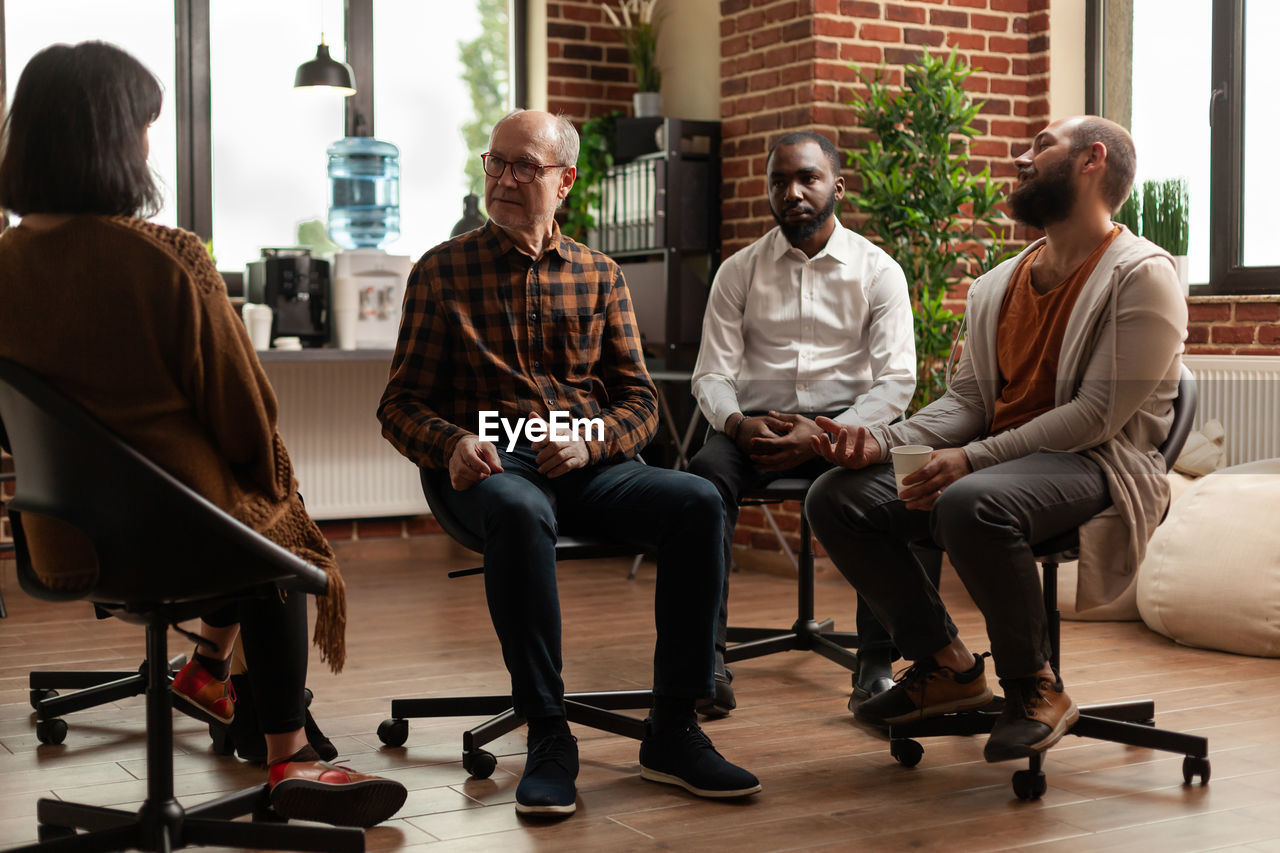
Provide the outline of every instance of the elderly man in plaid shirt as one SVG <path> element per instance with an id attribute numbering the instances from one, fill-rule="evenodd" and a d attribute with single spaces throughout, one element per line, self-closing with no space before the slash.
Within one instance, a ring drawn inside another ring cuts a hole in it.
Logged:
<path id="1" fill-rule="evenodd" d="M 656 552 L 658 566 L 653 710 L 640 751 L 641 776 L 709 797 L 741 797 L 761 790 L 756 777 L 722 758 L 696 723 L 694 701 L 713 691 L 713 635 L 724 569 L 721 541 L 725 514 L 715 487 L 695 475 L 644 466 L 635 457 L 653 436 L 657 423 L 656 392 L 646 369 L 627 285 L 614 261 L 562 235 L 553 214 L 574 183 L 579 139 L 570 121 L 543 112 L 518 110 L 494 125 L 485 159 L 487 225 L 427 251 L 410 273 L 398 346 L 378 413 L 385 437 L 429 477 L 437 478 L 453 512 L 484 541 L 485 593 L 511 678 L 514 709 L 528 721 L 528 759 L 516 793 L 517 812 L 563 816 L 575 811 L 578 751 L 565 717 L 554 549 L 558 530 L 580 530 Z M 594 422 L 595 430 L 549 430 L 569 417 Z M 496 418 L 504 424 L 499 443 L 483 439 Z"/>

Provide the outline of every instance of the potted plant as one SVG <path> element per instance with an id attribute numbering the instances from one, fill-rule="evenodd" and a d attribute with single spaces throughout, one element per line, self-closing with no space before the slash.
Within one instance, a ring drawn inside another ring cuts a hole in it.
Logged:
<path id="1" fill-rule="evenodd" d="M 633 96 L 634 116 L 661 116 L 661 72 L 656 63 L 656 49 L 660 31 L 659 18 L 654 12 L 658 0 L 618 0 L 617 11 L 607 4 L 602 7 L 607 18 L 619 34 L 635 70 L 637 91 Z"/>
<path id="2" fill-rule="evenodd" d="M 849 102 L 868 138 L 847 157 L 861 181 L 861 189 L 852 199 L 867 217 L 863 230 L 899 263 L 906 274 L 914 313 L 918 376 L 912 408 L 917 410 L 945 391 L 947 364 L 960 317 L 943 305 L 950 286 L 991 267 L 1007 256 L 997 205 L 1002 197 L 1001 186 L 991 179 L 989 165 L 974 173 L 970 167 L 969 141 L 980 133 L 973 125 L 982 103 L 973 101 L 963 84 L 972 71 L 952 53 L 943 60 L 922 52 L 919 64 L 907 64 L 902 70 L 902 87 L 890 87 L 884 66 L 871 75 L 858 73 L 869 92 Z"/>
<path id="3" fill-rule="evenodd" d="M 1189 293 L 1188 257 L 1189 239 L 1189 197 L 1186 179 L 1178 179 L 1144 181 L 1142 191 L 1142 236 L 1163 248 L 1173 256 L 1184 295 Z"/>

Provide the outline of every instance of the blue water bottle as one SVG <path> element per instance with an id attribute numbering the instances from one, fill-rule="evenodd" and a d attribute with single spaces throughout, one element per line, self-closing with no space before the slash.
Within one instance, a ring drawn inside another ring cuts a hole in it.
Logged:
<path id="1" fill-rule="evenodd" d="M 399 150 L 395 145 L 369 137 L 349 137 L 337 141 L 327 149 L 331 196 L 328 220 L 329 235 L 334 242 L 347 249 L 380 248 L 384 243 L 396 239 L 400 233 L 399 187 Z"/>

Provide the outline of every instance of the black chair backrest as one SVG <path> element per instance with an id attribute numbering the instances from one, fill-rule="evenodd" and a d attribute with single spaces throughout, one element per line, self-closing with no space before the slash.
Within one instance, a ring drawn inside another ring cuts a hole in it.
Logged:
<path id="1" fill-rule="evenodd" d="M 1159 449 L 1166 462 L 1166 470 L 1171 470 L 1189 435 L 1193 424 L 1198 406 L 1198 387 L 1193 374 L 1185 364 L 1181 364 L 1181 369 L 1177 396 L 1173 402 L 1173 419 L 1169 433 Z"/>
<path id="2" fill-rule="evenodd" d="M 0 423 L 14 459 L 18 491 L 9 505 L 13 511 L 61 519 L 83 532 L 93 544 L 98 558 L 98 576 L 92 588 L 75 596 L 103 603 L 127 604 L 136 611 L 140 602 L 157 605 L 219 597 L 275 582 L 307 593 L 323 594 L 328 587 L 325 573 L 237 521 L 120 440 L 80 407 L 33 373 L 12 361 L 0 359 Z"/>

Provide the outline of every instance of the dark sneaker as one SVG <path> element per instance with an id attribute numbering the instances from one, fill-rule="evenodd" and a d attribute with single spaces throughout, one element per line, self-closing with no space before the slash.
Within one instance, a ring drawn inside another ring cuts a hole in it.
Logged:
<path id="1" fill-rule="evenodd" d="M 516 812 L 528 815 L 571 815 L 576 809 L 576 793 L 575 780 L 579 770 L 577 740 L 571 734 L 563 733 L 550 735 L 530 743 L 524 771 L 516 790 Z"/>
<path id="2" fill-rule="evenodd" d="M 989 763 L 1033 756 L 1046 750 L 1058 742 L 1079 719 L 1079 711 L 1073 700 L 1066 694 L 1060 678 L 1055 680 L 1040 675 L 1035 677 L 1015 679 L 1000 679 L 1006 696 L 1004 708 L 994 725 L 984 750 L 984 757 Z"/>
<path id="3" fill-rule="evenodd" d="M 194 657 L 174 677 L 172 684 L 172 695 L 189 710 L 195 710 L 197 718 L 224 724 L 230 724 L 235 716 L 235 695 L 230 683 L 230 679 L 220 680 L 207 671 Z"/>
<path id="4" fill-rule="evenodd" d="M 714 677 L 714 696 L 698 699 L 695 704 L 695 709 L 698 714 L 713 718 L 719 718 L 727 716 L 736 708 L 736 701 L 731 684 L 731 675 L 716 673 Z"/>
<path id="5" fill-rule="evenodd" d="M 854 713 L 860 705 L 872 697 L 885 692 L 893 687 L 894 683 L 892 676 L 890 653 L 886 651 L 871 650 L 858 652 L 858 668 L 852 675 L 853 688 L 848 703 L 849 710 Z"/>
<path id="6" fill-rule="evenodd" d="M 711 798 L 733 798 L 747 796 L 761 791 L 761 785 L 753 774 L 727 761 L 715 749 L 710 740 L 696 723 L 673 731 L 653 731 L 651 720 L 646 720 L 646 734 L 641 744 L 639 757 L 642 779 L 680 786 L 696 795 Z"/>
<path id="7" fill-rule="evenodd" d="M 856 717 L 863 722 L 881 727 L 913 721 L 949 713 L 980 708 L 991 702 L 993 695 L 986 683 L 984 672 L 984 655 L 976 655 L 974 666 L 963 672 L 957 672 L 948 667 L 939 666 L 932 659 L 918 661 L 897 675 L 893 687 L 862 702 L 854 711 Z"/>
<path id="8" fill-rule="evenodd" d="M 322 822 L 340 826 L 370 827 L 389 818 L 399 810 L 407 798 L 407 789 L 399 782 L 356 772 L 344 767 L 309 761 L 290 761 L 269 766 L 268 782 L 271 803 L 276 813 L 285 818 Z"/>

